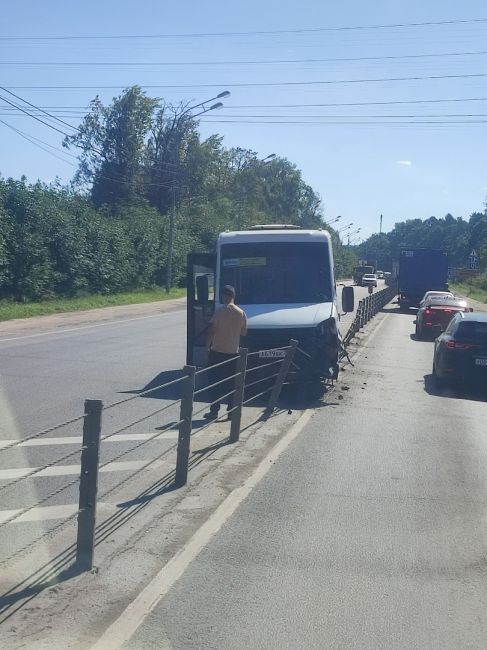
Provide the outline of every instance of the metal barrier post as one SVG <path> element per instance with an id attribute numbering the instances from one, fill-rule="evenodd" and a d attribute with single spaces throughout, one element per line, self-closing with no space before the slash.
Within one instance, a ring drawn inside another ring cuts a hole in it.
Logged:
<path id="1" fill-rule="evenodd" d="M 76 563 L 81 570 L 88 571 L 93 568 L 95 534 L 99 455 L 101 428 L 101 419 L 103 404 L 101 400 L 86 400 L 84 405 L 83 444 L 81 458 L 81 469 L 79 489 L 79 508 L 77 526 Z"/>
<path id="2" fill-rule="evenodd" d="M 269 399 L 269 402 L 265 410 L 264 414 L 267 415 L 271 414 L 275 407 L 279 398 L 283 384 L 288 373 L 296 351 L 298 343 L 298 340 L 290 339 L 290 346 L 282 363 Z"/>
<path id="3" fill-rule="evenodd" d="M 190 448 L 190 442 L 192 427 L 192 419 L 194 395 L 195 383 L 195 376 L 196 368 L 193 366 L 184 366 L 183 373 L 188 376 L 182 383 L 182 394 L 180 412 L 180 419 L 177 450 L 177 455 L 175 477 L 175 486 L 180 487 L 187 483 L 188 468 Z"/>
<path id="4" fill-rule="evenodd" d="M 231 413 L 231 425 L 229 439 L 230 443 L 234 443 L 239 440 L 241 423 L 242 405 L 244 394 L 248 349 L 242 348 L 239 352 L 239 356 L 237 363 L 236 373 L 238 373 L 235 383 L 235 390 L 233 404 L 234 409 Z"/>
<path id="5" fill-rule="evenodd" d="M 359 329 L 363 328 L 365 322 L 364 318 L 365 314 L 363 300 L 364 299 L 360 300 L 358 309 L 359 315 Z"/>

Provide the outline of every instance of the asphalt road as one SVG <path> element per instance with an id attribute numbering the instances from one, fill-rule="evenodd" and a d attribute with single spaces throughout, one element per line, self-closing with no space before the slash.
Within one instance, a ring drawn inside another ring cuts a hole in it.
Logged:
<path id="1" fill-rule="evenodd" d="M 354 368 L 253 491 L 192 563 L 123 649 L 132 650 L 172 648 L 197 649 L 344 648 L 371 649 L 484 649 L 487 637 L 487 428 L 487 397 L 434 389 L 431 379 L 432 343 L 412 339 L 414 315 L 393 311 L 378 317 Z"/>
<path id="2" fill-rule="evenodd" d="M 176 378 L 185 362 L 186 315 L 183 309 L 176 311 L 74 326 L 58 327 L 47 331 L 0 335 L 0 559 L 29 544 L 77 510 L 81 433 L 80 421 L 42 436 L 41 443 L 5 449 L 5 445 L 82 414 L 84 400 L 88 398 L 101 399 L 106 405 Z M 176 430 L 168 430 L 155 440 L 139 445 L 148 436 L 153 436 L 160 427 L 179 421 L 179 411 L 176 405 L 166 411 L 136 424 L 102 444 L 100 463 L 104 464 L 124 454 L 104 471 L 100 479 L 99 496 L 114 489 L 118 483 L 152 458 L 157 458 L 175 443 Z M 111 434 L 161 408 L 179 397 L 179 386 L 174 386 L 133 400 L 122 406 L 104 412 L 102 436 Z M 42 504 L 11 523 L 6 521 L 43 500 Z M 49 463 L 56 463 L 53 468 L 30 477 L 26 475 Z M 353 314 L 348 314 L 341 323 L 345 332 Z M 367 292 L 365 288 L 356 288 L 357 300 Z M 114 491 L 110 502 L 116 503 L 118 493 Z"/>

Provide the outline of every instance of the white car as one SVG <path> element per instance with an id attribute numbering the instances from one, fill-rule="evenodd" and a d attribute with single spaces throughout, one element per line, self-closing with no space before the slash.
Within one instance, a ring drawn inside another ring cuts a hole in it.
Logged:
<path id="1" fill-rule="evenodd" d="M 377 276 L 374 274 L 364 274 L 362 277 L 362 286 L 372 286 L 376 288 L 377 286 Z"/>
<path id="2" fill-rule="evenodd" d="M 454 294 L 448 291 L 429 291 L 425 293 L 425 294 L 419 304 L 420 309 L 428 302 L 433 299 L 444 299 L 442 298 L 450 299 L 454 299 Z"/>

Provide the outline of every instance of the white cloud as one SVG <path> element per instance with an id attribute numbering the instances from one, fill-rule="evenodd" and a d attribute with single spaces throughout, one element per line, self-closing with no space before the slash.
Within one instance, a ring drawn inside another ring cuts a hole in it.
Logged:
<path id="1" fill-rule="evenodd" d="M 400 160 L 396 161 L 396 164 L 404 166 L 410 166 L 412 165 L 412 161 L 408 160 Z"/>

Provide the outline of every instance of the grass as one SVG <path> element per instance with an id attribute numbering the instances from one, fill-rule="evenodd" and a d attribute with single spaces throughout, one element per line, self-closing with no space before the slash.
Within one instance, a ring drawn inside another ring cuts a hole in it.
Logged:
<path id="1" fill-rule="evenodd" d="M 36 302 L 30 302 L 22 303 L 10 301 L 0 300 L 0 321 L 59 313 L 94 309 L 111 306 L 126 305 L 141 303 L 147 303 L 164 300 L 185 297 L 186 289 L 172 289 L 170 293 L 166 293 L 162 288 L 147 290 L 142 290 L 106 295 L 99 294 L 76 298 L 61 298 Z"/>
<path id="2" fill-rule="evenodd" d="M 451 284 L 450 287 L 455 293 L 471 298 L 480 302 L 487 303 L 487 284 L 484 282 L 480 282 L 476 281 L 473 283 L 459 283 Z"/>

